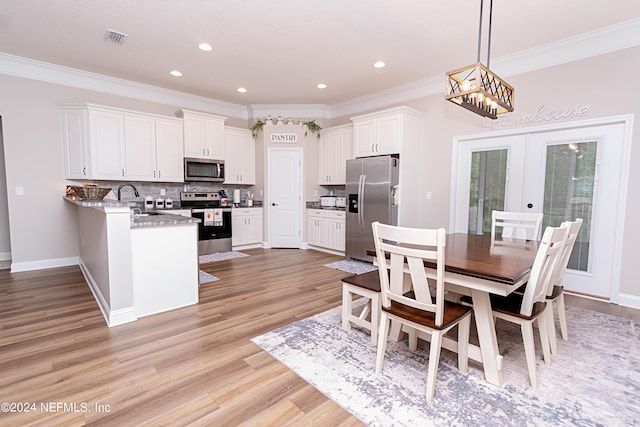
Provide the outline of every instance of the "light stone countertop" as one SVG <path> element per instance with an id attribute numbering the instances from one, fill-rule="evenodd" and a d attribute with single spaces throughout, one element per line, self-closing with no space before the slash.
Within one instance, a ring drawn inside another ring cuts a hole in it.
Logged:
<path id="1" fill-rule="evenodd" d="M 131 228 L 169 225 L 188 224 L 193 223 L 199 223 L 202 221 L 197 218 L 187 217 L 179 215 L 167 214 L 144 215 L 144 216 L 133 215 L 131 219 Z M 130 209 L 141 206 L 135 202 L 123 202 L 112 200 L 84 200 L 74 197 L 62 196 L 65 200 L 78 206 L 92 208 L 123 208 Z"/>

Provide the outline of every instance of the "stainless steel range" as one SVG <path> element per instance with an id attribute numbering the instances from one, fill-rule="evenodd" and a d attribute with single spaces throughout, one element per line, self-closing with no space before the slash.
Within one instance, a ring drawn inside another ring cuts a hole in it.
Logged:
<path id="1" fill-rule="evenodd" d="M 232 251 L 232 230 L 231 207 L 223 206 L 220 195 L 216 192 L 182 192 L 180 196 L 182 208 L 191 208 L 191 216 L 201 220 L 198 226 L 198 254 L 203 255 L 220 252 Z"/>

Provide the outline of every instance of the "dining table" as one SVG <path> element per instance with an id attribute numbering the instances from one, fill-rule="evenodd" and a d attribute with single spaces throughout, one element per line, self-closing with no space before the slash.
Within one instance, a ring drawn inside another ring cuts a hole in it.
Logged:
<path id="1" fill-rule="evenodd" d="M 507 296 L 527 282 L 537 252 L 538 242 L 518 239 L 497 239 L 493 245 L 489 234 L 450 233 L 446 235 L 444 280 L 446 290 L 456 295 L 471 295 L 479 345 L 469 344 L 469 358 L 482 364 L 486 381 L 497 386 L 503 386 L 502 357 L 499 352 L 490 298 L 491 295 Z M 444 337 L 443 347 L 452 351 L 457 351 L 457 343 L 452 337 Z M 427 277 L 435 278 L 435 265 L 425 261 Z M 370 249 L 369 254 L 375 257 L 375 251 Z M 378 264 L 375 258 L 373 263 Z M 400 331 L 396 330 L 397 337 Z M 392 327 L 392 337 L 394 332 Z"/>

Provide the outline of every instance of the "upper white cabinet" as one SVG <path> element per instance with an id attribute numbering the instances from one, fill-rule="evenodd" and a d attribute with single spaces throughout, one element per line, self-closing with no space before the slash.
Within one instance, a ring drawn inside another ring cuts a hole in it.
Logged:
<path id="1" fill-rule="evenodd" d="M 151 116 L 129 114 L 125 116 L 125 147 L 127 180 L 138 181 L 184 182 L 183 163 L 183 131 L 182 124 L 179 120 L 155 118 Z"/>
<path id="2" fill-rule="evenodd" d="M 179 120 L 165 119 L 156 119 L 156 160 L 157 180 L 165 182 L 184 182 L 184 164 L 183 160 L 184 156 L 183 147 L 183 125 Z"/>
<path id="3" fill-rule="evenodd" d="M 79 107 L 60 108 L 60 117 L 62 136 L 64 149 L 65 177 L 69 179 L 89 179 L 92 175 L 89 138 L 88 134 L 88 112 L 87 108 Z"/>
<path id="4" fill-rule="evenodd" d="M 421 133 L 422 114 L 415 110 L 405 107 L 399 107 L 379 112 L 353 117 L 354 127 L 354 157 L 361 157 L 392 154 L 401 154 L 402 146 L 406 138 L 413 138 L 416 133 Z M 419 121 L 420 130 L 415 129 Z"/>
<path id="5" fill-rule="evenodd" d="M 124 128 L 124 115 L 123 113 L 100 108 L 89 108 L 89 137 L 93 175 L 89 178 L 108 180 L 121 180 L 127 178 L 126 174 Z"/>
<path id="6" fill-rule="evenodd" d="M 60 112 L 65 159 L 65 177 L 69 179 L 92 179 L 146 181 L 183 182 L 183 140 L 181 120 L 137 113 L 129 111 L 97 106 L 89 104 L 61 106 Z"/>
<path id="7" fill-rule="evenodd" d="M 252 137 L 251 132 L 247 129 L 227 127 L 224 132 L 225 153 L 223 157 L 225 161 L 225 184 L 255 185 L 255 142 Z"/>
<path id="8" fill-rule="evenodd" d="M 179 110 L 176 115 L 183 118 L 184 128 L 184 156 L 188 157 L 210 159 L 223 160 L 225 155 L 224 136 L 224 124 L 226 117 L 219 116 L 184 110 Z"/>
<path id="9" fill-rule="evenodd" d="M 319 158 L 320 162 L 319 167 L 318 181 L 319 185 L 346 185 L 346 160 L 352 158 L 351 154 L 353 149 L 353 125 L 346 125 L 322 130 L 319 149 Z"/>

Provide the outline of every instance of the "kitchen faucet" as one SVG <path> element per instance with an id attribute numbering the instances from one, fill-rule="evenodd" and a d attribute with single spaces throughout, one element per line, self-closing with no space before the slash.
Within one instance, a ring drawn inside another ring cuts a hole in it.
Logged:
<path id="1" fill-rule="evenodd" d="M 118 201 L 122 200 L 121 199 L 121 189 L 124 187 L 128 186 L 132 188 L 134 192 L 135 196 L 135 197 L 139 197 L 139 193 L 135 186 L 131 184 L 122 184 L 118 186 L 117 193 Z"/>

